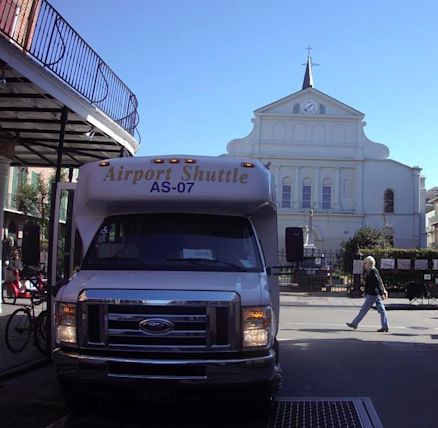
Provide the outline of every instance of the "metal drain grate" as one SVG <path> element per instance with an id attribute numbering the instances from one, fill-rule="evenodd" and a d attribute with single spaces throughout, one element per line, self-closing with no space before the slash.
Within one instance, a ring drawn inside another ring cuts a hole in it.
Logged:
<path id="1" fill-rule="evenodd" d="M 365 397 L 361 398 L 298 398 L 278 397 L 274 403 L 274 408 L 271 416 L 266 426 L 269 428 L 337 428 L 341 427 L 350 428 L 381 428 L 382 425 L 372 404 L 370 399 Z"/>

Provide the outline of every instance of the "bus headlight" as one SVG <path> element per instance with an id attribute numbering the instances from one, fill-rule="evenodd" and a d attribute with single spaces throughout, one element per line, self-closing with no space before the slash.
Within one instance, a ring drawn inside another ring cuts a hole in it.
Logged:
<path id="1" fill-rule="evenodd" d="M 76 334 L 76 304 L 60 303 L 57 308 L 56 325 L 57 325 L 56 332 L 56 339 L 57 343 L 61 343 L 76 344 L 77 339 Z"/>
<path id="2" fill-rule="evenodd" d="M 242 319 L 243 329 L 243 347 L 264 347 L 270 344 L 273 338 L 273 316 L 271 306 L 261 306 L 259 307 L 247 307 L 243 308 L 243 315 Z"/>

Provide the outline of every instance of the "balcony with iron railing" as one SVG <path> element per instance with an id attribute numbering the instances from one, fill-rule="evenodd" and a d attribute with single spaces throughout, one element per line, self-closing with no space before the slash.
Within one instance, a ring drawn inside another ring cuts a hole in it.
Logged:
<path id="1" fill-rule="evenodd" d="M 432 225 L 436 225 L 438 222 L 438 215 L 436 214 L 433 215 L 428 217 L 428 224 L 432 226 Z"/>
<path id="2" fill-rule="evenodd" d="M 18 48 L 29 55 L 43 67 L 58 78 L 104 113 L 132 136 L 136 134 L 139 118 L 137 110 L 138 106 L 136 97 L 111 69 L 51 5 L 45 0 L 0 0 L 0 34 L 7 37 Z"/>

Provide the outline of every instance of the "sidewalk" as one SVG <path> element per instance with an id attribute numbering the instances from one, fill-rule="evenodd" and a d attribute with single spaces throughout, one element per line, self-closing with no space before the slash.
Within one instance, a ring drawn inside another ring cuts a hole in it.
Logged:
<path id="1" fill-rule="evenodd" d="M 14 377 L 47 363 L 47 360 L 33 344 L 32 338 L 23 351 L 16 353 L 10 352 L 5 343 L 5 330 L 10 314 L 20 307 L 20 304 L 13 305 L 5 304 L 1 303 L 0 322 L 0 382 L 12 377 Z M 24 299 L 20 300 L 24 303 Z"/>
<path id="2" fill-rule="evenodd" d="M 14 305 L 2 304 L 0 315 L 0 382 L 6 379 L 13 377 L 49 362 L 38 350 L 31 341 L 22 352 L 14 354 L 7 349 L 5 342 L 5 330 L 9 315 L 19 307 L 19 305 Z M 331 308 L 342 307 L 355 307 L 359 308 L 364 303 L 364 298 L 353 298 L 343 295 L 339 296 L 334 293 L 326 293 L 312 294 L 282 291 L 280 298 L 281 306 L 327 307 Z M 390 298 L 384 302 L 387 310 L 403 310 L 438 309 L 438 305 L 427 305 L 409 304 L 408 298 Z"/>
<path id="3" fill-rule="evenodd" d="M 351 298 L 344 294 L 338 295 L 334 292 L 329 293 L 325 292 L 314 293 L 296 292 L 282 291 L 280 299 L 281 305 L 290 306 L 315 306 L 338 307 L 361 307 L 364 302 L 364 297 L 358 298 Z M 384 301 L 387 310 L 423 310 L 438 309 L 438 305 L 426 299 L 412 303 L 411 304 L 407 298 L 390 298 Z"/>

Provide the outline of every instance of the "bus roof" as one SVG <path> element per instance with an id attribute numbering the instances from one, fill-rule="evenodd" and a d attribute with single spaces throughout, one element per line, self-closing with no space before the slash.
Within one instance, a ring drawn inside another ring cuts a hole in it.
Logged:
<path id="1" fill-rule="evenodd" d="M 105 215 L 131 212 L 187 212 L 222 213 L 248 215 L 264 205 L 275 206 L 274 193 L 271 175 L 267 168 L 258 161 L 237 159 L 226 157 L 188 156 L 167 156 L 119 158 L 86 164 L 80 168 L 75 204 L 80 204 L 82 215 L 89 211 Z"/>

